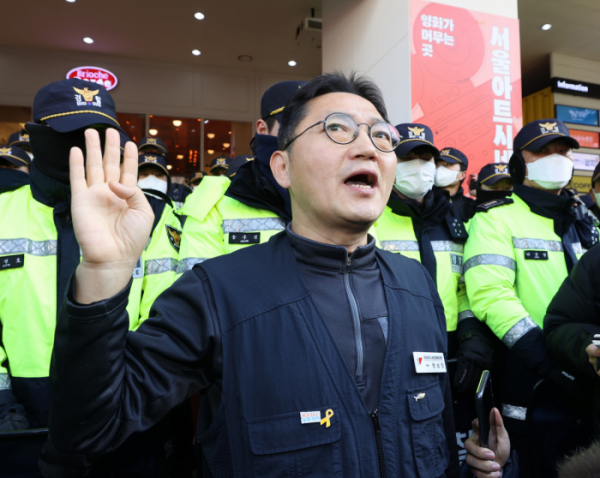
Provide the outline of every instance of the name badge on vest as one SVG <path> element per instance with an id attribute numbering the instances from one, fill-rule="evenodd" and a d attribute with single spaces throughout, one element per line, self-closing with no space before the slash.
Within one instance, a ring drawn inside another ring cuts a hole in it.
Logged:
<path id="1" fill-rule="evenodd" d="M 446 373 L 447 371 L 443 353 L 423 352 L 413 352 L 414 361 L 415 363 L 416 373 Z"/>
<path id="2" fill-rule="evenodd" d="M 5 256 L 0 257 L 0 270 L 19 268 L 24 267 L 24 254 L 15 255 Z"/>
<path id="3" fill-rule="evenodd" d="M 530 260 L 548 260 L 548 253 L 549 252 L 545 251 L 526 250 L 525 253 L 525 259 Z"/>
<path id="4" fill-rule="evenodd" d="M 260 233 L 229 233 L 229 244 L 260 244 Z"/>

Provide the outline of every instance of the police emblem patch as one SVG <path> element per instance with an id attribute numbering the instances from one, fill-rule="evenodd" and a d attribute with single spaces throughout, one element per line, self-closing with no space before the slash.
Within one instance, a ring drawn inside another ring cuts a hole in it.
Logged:
<path id="1" fill-rule="evenodd" d="M 78 106 L 87 106 L 91 105 L 101 107 L 101 98 L 98 96 L 96 96 L 100 90 L 89 90 L 85 86 L 83 90 L 75 87 L 73 88 L 77 94 L 75 96 L 76 102 Z"/>
<path id="2" fill-rule="evenodd" d="M 425 130 L 426 129 L 415 126 L 416 127 L 408 127 L 409 134 L 409 138 L 412 139 L 418 138 L 419 139 L 426 139 L 425 136 Z"/>
<path id="3" fill-rule="evenodd" d="M 178 252 L 179 252 L 180 248 L 181 237 L 182 231 L 180 231 L 176 229 L 169 225 L 166 225 L 167 234 L 170 242 L 173 248 Z"/>
<path id="4" fill-rule="evenodd" d="M 552 122 L 548 122 L 546 123 L 541 123 L 539 124 L 541 128 L 540 129 L 542 134 L 546 134 L 554 132 L 559 132 L 558 127 L 556 122 L 550 123 Z"/>
<path id="5" fill-rule="evenodd" d="M 158 161 L 156 156 L 144 156 L 144 161 L 146 162 L 150 162 L 157 163 Z"/>
<path id="6" fill-rule="evenodd" d="M 0 155 L 11 155 L 12 153 L 12 149 L 10 148 L 0 148 Z"/>

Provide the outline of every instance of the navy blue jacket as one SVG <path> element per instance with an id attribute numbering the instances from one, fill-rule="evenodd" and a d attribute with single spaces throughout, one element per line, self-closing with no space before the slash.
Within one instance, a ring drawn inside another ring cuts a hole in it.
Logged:
<path id="1" fill-rule="evenodd" d="M 317 476 L 376 477 L 381 462 L 388 477 L 443 477 L 450 460 L 442 413 L 451 413 L 447 374 L 416 374 L 413 352 L 446 352 L 446 329 L 443 307 L 431 279 L 419 262 L 379 250 L 375 253 L 383 281 L 389 317 L 388 334 L 377 418 L 372 417 L 303 279 L 288 238 L 283 232 L 266 243 L 198 264 L 156 300 L 151 317 L 135 332 L 127 332 L 126 290 L 111 299 L 84 307 L 67 300 L 58 321 L 51 374 L 52 399 L 51 432 L 54 442 L 62 449 L 98 454 L 115 448 L 131 433 L 148 428 L 184 398 L 199 390 L 208 390 L 199 417 L 199 441 L 205 461 L 213 476 Z M 301 424 L 300 412 L 319 412 L 324 417 L 331 413 L 329 427 L 321 423 Z"/>

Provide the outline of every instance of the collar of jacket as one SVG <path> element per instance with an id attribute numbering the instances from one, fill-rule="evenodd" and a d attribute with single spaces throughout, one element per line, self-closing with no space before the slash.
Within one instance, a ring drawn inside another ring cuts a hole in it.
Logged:
<path id="1" fill-rule="evenodd" d="M 64 184 L 41 172 L 34 161 L 30 167 L 30 177 L 32 194 L 35 200 L 43 204 L 53 208 L 60 204 L 64 204 L 69 205 L 71 200 L 70 186 Z"/>
<path id="2" fill-rule="evenodd" d="M 291 224 L 286 227 L 286 234 L 292 246 L 297 261 L 316 267 L 343 272 L 359 269 L 367 266 L 371 264 L 375 261 L 375 239 L 369 235 L 367 245 L 358 247 L 350 256 L 345 246 L 327 244 L 314 241 L 294 233 L 291 229 Z M 351 258 L 351 265 L 348 265 L 348 258 Z"/>
<path id="3" fill-rule="evenodd" d="M 396 215 L 408 216 L 427 225 L 434 225 L 441 224 L 444 220 L 445 216 L 449 213 L 452 207 L 442 191 L 438 189 L 432 189 L 424 196 L 422 204 L 412 199 L 402 199 L 395 190 L 393 190 L 388 205 Z"/>
<path id="4" fill-rule="evenodd" d="M 22 186 L 30 184 L 29 174 L 22 171 L 13 169 L 5 168 L 0 168 L 0 193 L 2 193 L 14 190 Z"/>
<path id="5" fill-rule="evenodd" d="M 272 184 L 262 173 L 262 169 L 259 161 L 255 160 L 248 163 L 239 169 L 225 195 L 251 207 L 259 209 L 264 209 L 273 212 L 288 222 L 291 220 L 291 214 L 288 214 L 284 200 Z"/>

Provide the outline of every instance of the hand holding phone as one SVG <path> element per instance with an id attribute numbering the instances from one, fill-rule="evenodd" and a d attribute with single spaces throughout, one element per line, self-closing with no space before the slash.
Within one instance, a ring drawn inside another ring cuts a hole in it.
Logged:
<path id="1" fill-rule="evenodd" d="M 497 443 L 495 414 L 493 413 L 494 405 L 494 401 L 493 397 L 491 375 L 489 371 L 485 370 L 482 374 L 475 396 L 476 404 L 476 409 L 480 432 L 480 442 L 482 447 L 493 449 Z"/>

